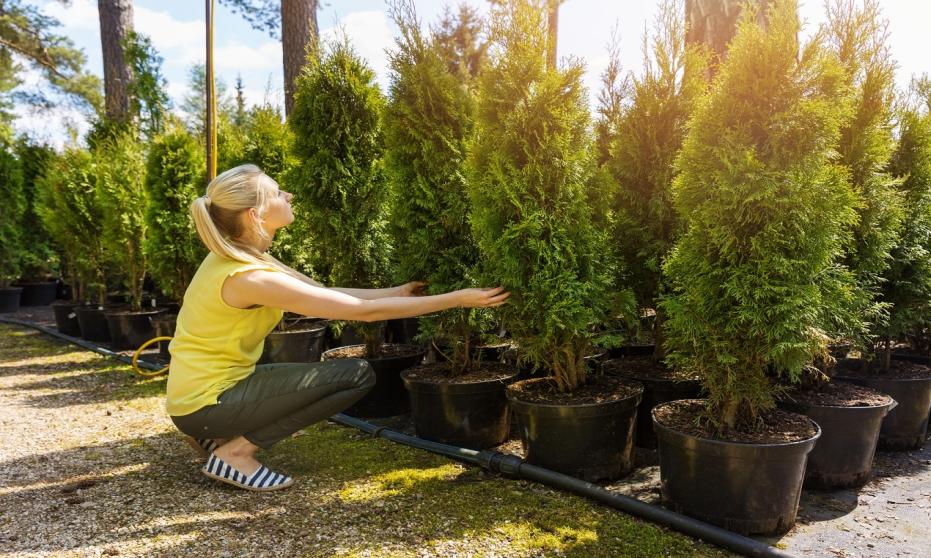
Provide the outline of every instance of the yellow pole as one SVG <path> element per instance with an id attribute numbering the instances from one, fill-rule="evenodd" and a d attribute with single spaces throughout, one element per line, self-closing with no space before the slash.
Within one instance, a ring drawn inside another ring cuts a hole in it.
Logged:
<path id="1" fill-rule="evenodd" d="M 207 178 L 208 182 L 216 176 L 217 172 L 217 122 L 213 51 L 214 5 L 214 0 L 205 0 L 206 6 L 206 69 L 205 73 L 206 81 L 206 144 Z"/>

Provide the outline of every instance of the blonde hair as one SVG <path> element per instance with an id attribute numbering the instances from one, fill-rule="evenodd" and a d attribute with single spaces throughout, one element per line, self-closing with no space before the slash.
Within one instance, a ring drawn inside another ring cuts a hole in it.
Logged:
<path id="1" fill-rule="evenodd" d="M 190 208 L 190 212 L 201 240 L 210 251 L 222 257 L 241 262 L 267 265 L 301 279 L 302 275 L 267 253 L 241 240 L 250 233 L 270 245 L 271 239 L 261 226 L 261 221 L 267 211 L 269 202 L 277 193 L 276 182 L 254 164 L 244 164 L 225 171 L 214 178 L 207 186 L 206 195 L 195 199 Z M 260 219 L 250 232 L 245 229 L 242 214 L 254 207 Z"/>

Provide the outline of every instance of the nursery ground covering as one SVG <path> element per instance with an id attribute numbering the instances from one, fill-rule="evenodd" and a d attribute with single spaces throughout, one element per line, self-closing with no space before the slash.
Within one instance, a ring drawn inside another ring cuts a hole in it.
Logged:
<path id="1" fill-rule="evenodd" d="M 312 427 L 261 456 L 266 463 L 296 476 L 297 486 L 281 493 L 253 494 L 216 485 L 198 473 L 199 463 L 163 412 L 164 378 L 140 379 L 124 365 L 26 329 L 0 325 L 0 556 L 360 556 L 579 556 L 727 556 L 718 549 L 574 496 L 523 481 L 506 480 L 428 453 L 368 437 L 354 430 L 326 423 Z"/>

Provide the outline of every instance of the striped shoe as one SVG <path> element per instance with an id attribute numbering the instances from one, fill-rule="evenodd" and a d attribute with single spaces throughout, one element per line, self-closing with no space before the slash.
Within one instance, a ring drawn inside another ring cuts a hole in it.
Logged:
<path id="1" fill-rule="evenodd" d="M 188 436 L 186 440 L 193 450 L 202 458 L 206 458 L 216 450 L 220 445 L 213 439 L 198 439 Z"/>
<path id="2" fill-rule="evenodd" d="M 215 455 L 211 454 L 202 470 L 205 475 L 216 480 L 247 490 L 264 492 L 282 489 L 289 487 L 293 484 L 293 479 L 288 476 L 274 472 L 262 465 L 252 474 L 247 476 L 233 468 Z"/>

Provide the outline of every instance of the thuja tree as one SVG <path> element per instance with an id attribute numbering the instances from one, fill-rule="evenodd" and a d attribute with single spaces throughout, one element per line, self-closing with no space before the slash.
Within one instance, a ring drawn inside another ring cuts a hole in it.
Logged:
<path id="1" fill-rule="evenodd" d="M 39 180 L 37 212 L 45 228 L 66 258 L 75 301 L 104 303 L 106 292 L 107 257 L 102 237 L 102 212 L 96 194 L 96 170 L 93 156 L 86 150 L 71 146 L 65 149 L 63 153 L 52 160 Z"/>
<path id="2" fill-rule="evenodd" d="M 627 278 L 641 307 L 656 308 L 659 297 L 666 291 L 660 269 L 681 228 L 672 200 L 672 181 L 675 175 L 674 162 L 686 132 L 686 123 L 697 100 L 706 88 L 705 73 L 707 56 L 696 46 L 687 46 L 685 40 L 684 11 L 680 2 L 665 0 L 661 5 L 652 36 L 644 38 L 644 71 L 630 80 L 629 103 L 619 110 L 613 102 L 623 90 L 616 80 L 616 73 L 607 72 L 602 99 L 600 128 L 606 132 L 598 135 L 598 152 L 604 154 L 603 166 L 611 175 L 616 221 L 614 240 L 620 258 L 628 264 Z M 662 357 L 662 311 L 658 309 L 656 322 L 657 356 Z M 614 66 L 618 66 L 616 49 Z"/>
<path id="3" fill-rule="evenodd" d="M 881 331 L 883 339 L 883 366 L 889 367 L 892 343 L 906 334 L 927 326 L 931 312 L 931 110 L 913 102 L 903 106 L 899 113 L 899 130 L 897 146 L 891 158 L 888 170 L 895 176 L 903 177 L 899 189 L 904 198 L 906 211 L 899 240 L 893 248 L 891 262 L 883 277 L 881 301 L 889 305 L 889 322 Z"/>
<path id="4" fill-rule="evenodd" d="M 170 121 L 164 132 L 152 140 L 147 157 L 144 187 L 147 202 L 144 215 L 146 232 L 143 250 L 149 273 L 164 294 L 175 300 L 180 301 L 199 263 L 205 254 L 188 213 L 188 208 L 203 189 L 204 165 L 203 151 L 198 143 L 179 122 Z"/>
<path id="5" fill-rule="evenodd" d="M 294 134 L 294 153 L 298 163 L 287 181 L 295 195 L 295 202 L 308 220 L 308 232 L 314 240 L 319 257 L 319 270 L 327 284 L 361 288 L 376 288 L 384 286 L 387 273 L 388 238 L 386 232 L 386 205 L 388 192 L 382 159 L 384 150 L 381 115 L 385 102 L 375 82 L 375 75 L 345 40 L 328 43 L 320 56 L 312 51 L 297 83 L 293 111 L 287 121 Z M 366 343 L 368 357 L 380 355 L 380 324 L 356 324 Z"/>
<path id="6" fill-rule="evenodd" d="M 142 146 L 132 129 L 116 132 L 101 141 L 95 149 L 97 195 L 103 215 L 103 225 L 104 241 L 129 293 L 131 306 L 134 311 L 141 310 L 143 283 L 146 273 L 145 254 L 143 248 L 146 241 L 146 191 L 143 184 L 146 170 L 146 161 Z"/>
<path id="7" fill-rule="evenodd" d="M 853 230 L 853 241 L 847 249 L 846 264 L 855 277 L 852 314 L 859 313 L 866 321 L 867 328 L 858 328 L 858 323 L 837 323 L 840 331 L 867 348 L 888 317 L 888 306 L 878 301 L 882 275 L 890 262 L 890 253 L 897 239 L 904 211 L 897 180 L 889 171 L 888 164 L 895 148 L 893 133 L 894 74 L 895 64 L 889 52 L 887 23 L 882 17 L 878 2 L 874 0 L 864 0 L 862 6 L 853 0 L 834 0 L 828 6 L 827 36 L 833 49 L 845 67 L 847 81 L 854 94 L 853 115 L 842 129 L 838 148 L 841 163 L 846 169 L 857 198 L 858 221 Z"/>
<path id="8" fill-rule="evenodd" d="M 762 411 L 774 406 L 770 371 L 794 380 L 823 348 L 819 309 L 836 303 L 824 297 L 832 269 L 842 254 L 845 233 L 857 218 L 852 208 L 854 196 L 832 156 L 848 111 L 843 69 L 818 38 L 800 47 L 795 1 L 779 0 L 771 10 L 767 29 L 761 28 L 749 14 L 742 17 L 739 29 L 711 91 L 698 103 L 677 162 L 680 173 L 673 182 L 674 203 L 687 226 L 664 265 L 673 291 L 662 303 L 668 313 L 667 330 L 668 362 L 700 375 L 709 394 L 706 417 L 719 433 L 756 428 Z"/>
<path id="9" fill-rule="evenodd" d="M 399 283 L 415 278 L 427 281 L 430 294 L 474 286 L 473 269 L 478 260 L 478 253 L 470 231 L 468 200 L 464 197 L 466 147 L 473 125 L 474 103 L 468 85 L 468 72 L 454 74 L 449 62 L 436 37 L 424 37 L 410 1 L 393 4 L 392 16 L 401 31 L 396 50 L 389 54 L 392 71 L 389 100 L 385 113 L 386 168 L 391 184 L 391 228 L 394 239 L 395 276 Z M 435 319 L 421 321 L 427 334 L 452 350 L 451 366 L 455 372 L 467 372 L 471 367 L 470 343 L 481 333 L 480 317 L 488 313 L 460 309 L 445 312 Z"/>
<path id="10" fill-rule="evenodd" d="M 0 138 L 0 198 L 2 202 L 0 206 L 0 288 L 6 288 L 20 276 L 24 254 L 29 248 L 23 245 L 23 218 L 26 207 L 24 194 L 22 169 L 17 159 L 12 144 L 5 138 Z"/>
<path id="11" fill-rule="evenodd" d="M 506 326 L 530 361 L 552 371 L 560 391 L 571 390 L 586 382 L 585 360 L 591 345 L 591 327 L 604 319 L 611 270 L 600 261 L 606 249 L 605 240 L 593 226 L 586 189 L 593 167 L 588 126 L 587 94 L 581 83 L 583 66 L 571 59 L 562 67 L 546 67 L 546 14 L 544 2 L 514 1 L 495 6 L 490 17 L 492 40 L 489 65 L 479 78 L 476 133 L 469 159 L 470 175 L 468 190 L 472 208 L 472 228 L 484 260 L 490 263 L 490 280 L 501 284 L 513 293 L 502 313 Z"/>
<path id="12" fill-rule="evenodd" d="M 28 248 L 23 255 L 21 276 L 28 281 L 48 280 L 51 275 L 59 271 L 59 263 L 48 234 L 44 227 L 37 226 L 40 222 L 37 213 L 38 191 L 37 186 L 38 180 L 55 155 L 53 150 L 49 145 L 38 143 L 26 137 L 20 137 L 15 144 L 15 152 L 22 170 L 24 201 L 24 210 L 22 232 L 22 244 Z"/>

